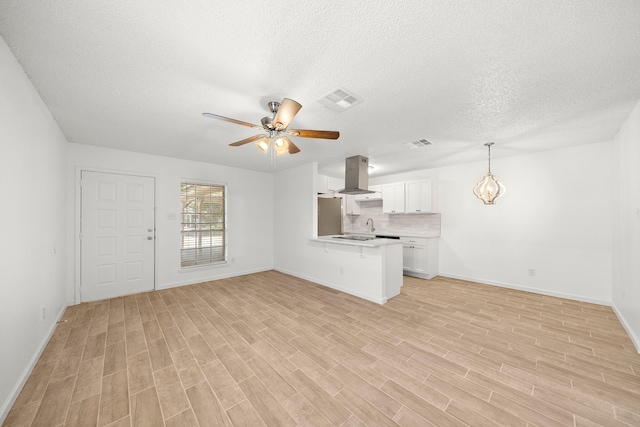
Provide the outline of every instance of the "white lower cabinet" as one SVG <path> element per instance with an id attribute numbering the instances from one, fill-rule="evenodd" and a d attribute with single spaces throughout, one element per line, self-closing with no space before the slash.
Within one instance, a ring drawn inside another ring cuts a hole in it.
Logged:
<path id="1" fill-rule="evenodd" d="M 425 238 L 401 237 L 400 239 L 403 246 L 403 271 L 405 275 L 429 279 L 435 277 L 438 273 L 438 238 Z"/>
<path id="2" fill-rule="evenodd" d="M 426 259 L 426 239 L 418 238 L 408 238 L 401 238 L 403 246 L 403 270 L 412 271 L 418 273 L 426 273 L 426 270 L 428 263 Z"/>

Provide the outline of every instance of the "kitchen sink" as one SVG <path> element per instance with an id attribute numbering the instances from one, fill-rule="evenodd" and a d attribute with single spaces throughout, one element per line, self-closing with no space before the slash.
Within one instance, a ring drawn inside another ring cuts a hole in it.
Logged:
<path id="1" fill-rule="evenodd" d="M 345 236 L 334 236 L 333 238 L 337 239 L 341 239 L 357 241 L 365 241 L 372 240 L 376 238 L 375 236 L 368 237 L 366 236 L 361 236 L 347 235 Z"/>

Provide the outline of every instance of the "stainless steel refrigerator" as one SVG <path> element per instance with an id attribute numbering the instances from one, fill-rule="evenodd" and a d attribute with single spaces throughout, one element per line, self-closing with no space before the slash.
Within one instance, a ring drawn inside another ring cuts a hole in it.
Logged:
<path id="1" fill-rule="evenodd" d="M 333 235 L 337 235 L 342 234 L 343 227 L 342 204 L 342 198 L 326 198 L 318 197 L 318 236 Z"/>

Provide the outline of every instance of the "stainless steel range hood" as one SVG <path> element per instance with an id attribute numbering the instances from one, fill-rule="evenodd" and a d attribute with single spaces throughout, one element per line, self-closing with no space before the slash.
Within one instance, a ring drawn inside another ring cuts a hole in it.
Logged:
<path id="1" fill-rule="evenodd" d="M 364 194 L 373 193 L 375 192 L 368 189 L 368 167 L 369 165 L 368 158 L 358 155 L 346 159 L 345 172 L 345 188 L 338 192 L 342 194 Z"/>

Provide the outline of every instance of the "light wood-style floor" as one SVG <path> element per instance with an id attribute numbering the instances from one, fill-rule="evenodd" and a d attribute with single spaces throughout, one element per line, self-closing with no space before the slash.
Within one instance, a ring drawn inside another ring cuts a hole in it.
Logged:
<path id="1" fill-rule="evenodd" d="M 69 307 L 3 425 L 8 426 L 261 426 L 317 425 L 330 426 L 457 426 L 461 425 L 554 426 L 640 426 L 640 358 L 611 308 L 451 279 L 422 280 L 406 277 L 401 295 L 381 306 L 273 271 L 263 273 Z"/>

